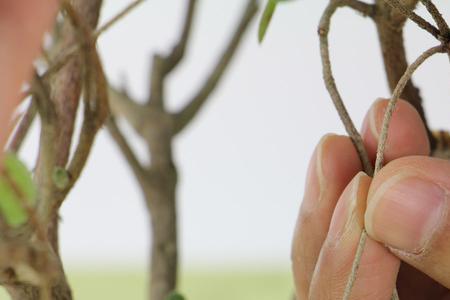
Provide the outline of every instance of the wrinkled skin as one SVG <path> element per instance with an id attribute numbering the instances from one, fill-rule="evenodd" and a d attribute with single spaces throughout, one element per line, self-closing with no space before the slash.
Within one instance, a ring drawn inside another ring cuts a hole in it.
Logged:
<path id="1" fill-rule="evenodd" d="M 450 161 L 428 157 L 430 150 L 425 129 L 417 112 L 405 101 L 399 101 L 390 126 L 385 156 L 386 165 L 373 179 L 362 172 L 362 167 L 353 145 L 347 136 L 325 135 L 317 146 L 310 163 L 304 197 L 299 214 L 292 247 L 292 260 L 297 299 L 342 299 L 343 295 L 363 226 L 367 229 L 368 235 L 357 277 L 350 299 L 390 299 L 393 290 L 396 285 L 401 299 L 450 299 L 450 221 L 448 192 L 450 188 Z M 374 161 L 384 111 L 387 105 L 387 100 L 379 100 L 372 105 L 362 127 L 362 135 L 370 157 Z"/>

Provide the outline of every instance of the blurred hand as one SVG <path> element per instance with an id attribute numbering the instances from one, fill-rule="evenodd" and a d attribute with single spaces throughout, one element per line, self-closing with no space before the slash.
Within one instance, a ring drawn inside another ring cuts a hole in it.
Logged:
<path id="1" fill-rule="evenodd" d="M 399 101 L 390 126 L 385 156 L 387 164 L 373 179 L 364 174 L 358 156 L 350 139 L 346 136 L 326 135 L 318 144 L 311 160 L 308 172 L 304 198 L 301 207 L 293 240 L 292 257 L 297 299 L 341 299 L 345 288 L 364 223 L 369 236 L 365 247 L 351 299 L 389 299 L 396 284 L 401 299 L 450 299 L 450 201 L 448 196 L 450 189 L 450 161 L 427 157 L 430 151 L 425 128 L 416 110 L 405 101 Z M 370 157 L 374 161 L 383 115 L 388 101 L 384 100 L 375 102 L 368 113 L 363 124 L 362 135 Z"/>
<path id="2" fill-rule="evenodd" d="M 51 25 L 57 10 L 59 1 L 57 0 L 0 0 L 0 64 L 1 68 L 0 73 L 0 156 L 7 140 L 11 127 L 10 121 L 13 112 L 19 101 L 21 85 L 29 78 L 32 68 L 33 59 L 37 56 L 39 52 L 43 34 Z"/>

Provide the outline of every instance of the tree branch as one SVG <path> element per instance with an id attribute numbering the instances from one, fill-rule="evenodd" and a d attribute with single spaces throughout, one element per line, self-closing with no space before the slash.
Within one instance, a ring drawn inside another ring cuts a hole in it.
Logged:
<path id="1" fill-rule="evenodd" d="M 370 4 L 356 0 L 348 0 L 346 6 L 360 13 L 364 16 L 367 16 L 373 18 L 375 14 L 375 5 L 371 4 Z"/>
<path id="2" fill-rule="evenodd" d="M 54 62 L 50 65 L 46 71 L 42 76 L 43 79 L 47 79 L 63 68 L 71 59 L 81 51 L 81 47 L 78 43 L 74 42 L 63 51 L 54 51 L 61 54 L 54 58 Z M 109 29 L 124 17 L 128 15 L 132 10 L 145 1 L 146 0 L 137 0 L 126 7 L 110 20 L 98 29 L 92 34 L 92 38 L 95 40 Z M 65 32 L 58 32 L 58 36 L 64 36 Z M 24 97 L 30 95 L 30 91 L 24 93 Z M 60 31 L 64 31 L 61 28 Z"/>
<path id="3" fill-rule="evenodd" d="M 389 126 L 396 104 L 401 94 L 407 83 L 411 78 L 413 74 L 422 63 L 435 54 L 445 52 L 446 48 L 443 44 L 435 47 L 431 48 L 426 51 L 415 60 L 407 69 L 404 74 L 399 81 L 394 91 L 385 113 L 382 128 L 379 139 L 376 159 L 375 168 L 375 174 L 381 169 L 383 163 L 384 157 L 384 152 L 386 144 Z"/>
<path id="4" fill-rule="evenodd" d="M 407 69 L 398 83 L 389 102 L 388 106 L 385 112 L 382 127 L 378 144 L 375 166 L 374 176 L 379 172 L 383 164 L 384 152 L 386 144 L 390 122 L 397 102 L 403 90 L 413 74 L 422 63 L 435 54 L 447 51 L 445 45 L 440 45 L 429 49 L 417 58 Z M 354 284 L 364 248 L 366 243 L 367 233 L 365 229 L 363 229 L 352 266 L 352 270 L 348 280 L 345 292 L 344 299 L 349 299 Z M 398 297 L 398 296 L 394 290 L 393 298 Z"/>
<path id="5" fill-rule="evenodd" d="M 133 10 L 138 6 L 144 2 L 146 0 L 135 0 L 135 1 L 131 3 L 127 6 L 120 12 L 95 31 L 93 35 L 94 39 L 97 39 L 101 34 L 109 29 L 115 24 L 126 16 Z"/>
<path id="6" fill-rule="evenodd" d="M 403 27 L 407 17 L 386 3 L 386 0 L 376 0 L 376 10 L 375 21 L 377 28 L 384 65 L 388 83 L 391 93 L 393 92 L 398 82 L 404 73 L 408 66 L 404 44 L 403 31 Z M 410 80 L 403 91 L 401 98 L 409 102 L 418 112 L 425 126 L 432 151 L 436 145 L 436 140 L 429 128 L 424 109 L 422 105 L 422 99 L 419 90 L 414 84 L 412 80 Z M 418 0 L 410 0 L 402 2 L 407 9 L 413 9 L 417 4 Z"/>
<path id="7" fill-rule="evenodd" d="M 139 104 L 135 101 L 129 97 L 127 93 L 119 90 L 111 86 L 108 87 L 109 101 L 109 105 L 112 115 L 117 118 L 122 117 L 127 120 L 127 121 L 138 133 L 142 133 L 147 125 L 147 121 L 149 117 L 147 113 L 148 108 L 143 105 Z"/>
<path id="8" fill-rule="evenodd" d="M 230 63 L 250 23 L 257 11 L 258 7 L 257 2 L 253 0 L 249 0 L 247 4 L 238 26 L 229 43 L 211 74 L 210 74 L 201 88 L 182 110 L 174 115 L 175 119 L 175 124 L 174 133 L 176 134 L 180 132 L 192 121 L 204 104 L 210 95 L 215 89 Z"/>
<path id="9" fill-rule="evenodd" d="M 143 181 L 145 176 L 145 171 L 141 164 L 125 137 L 120 130 L 116 123 L 114 118 L 110 117 L 107 122 L 107 126 L 108 130 L 126 159 L 128 163 L 138 180 Z"/>
<path id="10" fill-rule="evenodd" d="M 182 33 L 178 42 L 173 48 L 171 53 L 163 59 L 164 63 L 163 64 L 163 73 L 168 74 L 177 66 L 184 56 L 188 42 L 190 37 L 192 25 L 194 17 L 194 13 L 197 5 L 197 0 L 189 0 L 187 13 L 186 15 Z"/>
<path id="11" fill-rule="evenodd" d="M 399 0 L 385 0 L 391 7 L 395 9 L 402 14 L 407 17 L 421 28 L 428 32 L 436 38 L 439 39 L 440 34 L 438 29 L 427 21 L 418 15 L 410 9 L 401 4 Z"/>
<path id="12" fill-rule="evenodd" d="M 437 8 L 432 2 L 431 0 L 420 0 L 421 2 L 426 8 L 434 20 L 440 31 L 440 34 L 441 38 L 445 39 L 449 39 L 450 37 L 450 29 L 447 23 Z"/>
<path id="13" fill-rule="evenodd" d="M 341 1 L 330 1 L 324 12 L 320 21 L 319 27 L 320 45 L 324 80 L 326 87 L 342 121 L 347 132 L 356 148 L 365 172 L 370 176 L 373 174 L 373 169 L 361 137 L 359 133 L 356 129 L 351 119 L 340 95 L 335 82 L 332 71 L 331 63 L 329 55 L 328 37 L 331 19 L 336 10 L 340 7 L 348 6 L 349 3 L 354 1 L 339 0 Z"/>
<path id="14" fill-rule="evenodd" d="M 95 138 L 97 132 L 105 120 L 108 113 L 108 104 L 106 86 L 106 81 L 104 77 L 103 71 L 95 46 L 95 41 L 91 37 L 91 29 L 90 24 L 83 19 L 84 15 L 82 15 L 66 1 L 65 9 L 76 28 L 78 38 L 83 50 L 80 57 L 80 63 L 84 66 L 83 70 L 79 69 L 80 73 L 79 80 L 83 80 L 83 83 L 78 83 L 80 87 L 84 86 L 85 91 L 84 100 L 84 115 L 83 122 L 77 146 L 71 160 L 67 164 L 67 176 L 69 180 L 65 187 L 56 187 L 53 181 L 53 173 L 56 167 L 60 167 L 65 168 L 66 164 L 61 165 L 59 161 L 54 161 L 50 163 L 50 167 L 47 167 L 45 176 L 38 176 L 41 180 L 45 181 L 45 195 L 41 196 L 41 200 L 38 204 L 38 211 L 47 224 L 54 224 L 59 208 L 67 195 L 78 179 L 85 165 Z M 51 132 L 55 132 L 59 123 L 52 123 L 47 129 Z M 53 151 L 57 148 L 57 142 L 55 145 L 55 139 L 50 139 L 53 143 L 51 147 Z M 93 5 L 100 9 L 100 4 L 101 0 L 96 4 L 90 2 L 89 5 Z M 66 138 L 72 140 L 72 135 Z M 96 12 L 89 12 L 90 16 Z"/>
<path id="15" fill-rule="evenodd" d="M 164 103 L 163 94 L 165 77 L 178 65 L 184 56 L 190 35 L 196 6 L 197 0 L 189 0 L 188 8 L 183 27 L 183 30 L 178 41 L 171 51 L 171 53 L 166 56 L 156 54 L 153 58 L 153 63 L 152 67 L 151 78 L 149 104 L 163 109 Z"/>

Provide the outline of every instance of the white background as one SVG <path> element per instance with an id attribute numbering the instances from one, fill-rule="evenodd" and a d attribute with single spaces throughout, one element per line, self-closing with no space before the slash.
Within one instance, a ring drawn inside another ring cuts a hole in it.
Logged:
<path id="1" fill-rule="evenodd" d="M 290 2 L 279 6 L 262 46 L 257 43 L 257 22 L 253 23 L 222 82 L 196 120 L 175 142 L 175 158 L 180 174 L 178 193 L 181 258 L 183 266 L 241 266 L 250 265 L 287 267 L 289 263 L 290 242 L 297 212 L 301 201 L 307 164 L 316 142 L 327 132 L 343 133 L 343 128 L 323 85 L 316 27 L 327 0 L 304 0 Z M 99 136 L 83 176 L 64 204 L 62 211 L 61 241 L 64 260 L 71 266 L 96 265 L 146 265 L 151 238 L 146 211 L 139 188 L 116 146 L 104 130 Z M 142 101 L 147 97 L 152 53 L 168 51 L 178 37 L 187 1 L 149 0 L 100 38 L 99 48 L 107 75 L 113 84 L 120 85 L 126 82 L 133 96 Z M 330 42 L 333 64 L 338 86 L 356 124 L 360 124 L 367 109 L 376 97 L 389 97 L 374 25 L 369 21 L 344 8 L 333 19 Z M 167 89 L 169 108 L 180 108 L 200 85 L 214 64 L 235 27 L 245 4 L 244 0 L 200 1 L 186 58 L 169 78 Z M 426 101 L 426 107 L 432 128 L 450 128 L 450 74 L 447 56 L 440 56 L 428 61 L 414 77 Z M 425 33 L 409 24 L 406 29 L 406 42 L 410 61 L 435 42 Z M 129 2 L 122 0 L 106 0 L 101 19 L 104 23 Z M 27 142 L 24 155 L 31 164 L 36 150 L 36 127 L 33 136 Z M 131 141 L 144 160 L 146 152 L 138 137 L 132 134 Z M 436 1 L 446 16 L 450 17 L 450 8 L 445 0 Z M 423 8 L 418 13 L 428 16 Z"/>

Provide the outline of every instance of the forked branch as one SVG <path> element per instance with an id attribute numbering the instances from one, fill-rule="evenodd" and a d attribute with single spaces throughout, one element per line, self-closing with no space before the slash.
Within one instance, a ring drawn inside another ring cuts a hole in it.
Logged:
<path id="1" fill-rule="evenodd" d="M 439 39 L 440 34 L 439 29 L 434 26 L 411 10 L 402 5 L 400 1 L 398 0 L 385 0 L 390 6 L 398 11 L 407 17 L 421 28 L 425 30 L 435 37 L 435 38 Z"/>
<path id="2" fill-rule="evenodd" d="M 448 25 L 444 18 L 437 8 L 431 0 L 420 0 L 421 2 L 426 8 L 434 20 L 440 31 L 440 37 L 446 39 L 444 38 L 449 39 L 450 37 L 450 30 Z"/>
<path id="3" fill-rule="evenodd" d="M 249 0 L 247 4 L 238 26 L 222 55 L 211 73 L 208 77 L 203 85 L 195 95 L 182 110 L 175 114 L 175 124 L 174 133 L 176 134 L 183 130 L 186 126 L 193 119 L 214 90 L 215 89 L 230 63 L 241 41 L 243 36 L 246 31 L 258 8 L 257 2 L 254 0 Z"/>
<path id="4" fill-rule="evenodd" d="M 170 73 L 179 63 L 183 58 L 185 54 L 188 42 L 191 34 L 194 17 L 194 13 L 197 5 L 197 0 L 189 0 L 187 12 L 184 23 L 182 32 L 180 38 L 178 42 L 174 47 L 171 53 L 167 56 L 163 58 L 163 68 L 162 73 L 166 74 Z"/>
<path id="5" fill-rule="evenodd" d="M 195 0 L 189 0 L 187 12 L 183 26 L 183 29 L 180 38 L 170 53 L 166 56 L 158 54 L 154 55 L 152 63 L 150 91 L 150 95 L 148 103 L 152 106 L 158 107 L 158 109 L 164 109 L 164 95 L 163 95 L 165 80 L 166 76 L 180 63 L 185 54 L 186 49 L 190 36 L 192 25 L 194 18 L 194 14 L 197 1 Z"/>

